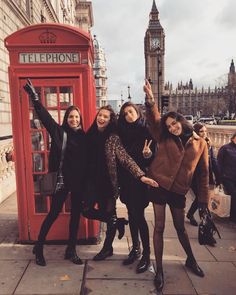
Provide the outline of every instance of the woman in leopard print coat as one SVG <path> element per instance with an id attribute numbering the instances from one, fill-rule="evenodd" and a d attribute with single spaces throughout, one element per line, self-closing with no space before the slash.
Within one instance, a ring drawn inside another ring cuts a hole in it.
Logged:
<path id="1" fill-rule="evenodd" d="M 87 176 L 88 181 L 87 186 L 88 187 L 84 212 L 85 217 L 102 221 L 107 223 L 106 237 L 102 249 L 93 259 L 96 261 L 105 259 L 108 257 L 113 255 L 113 249 L 112 245 L 117 228 L 119 232 L 118 238 L 122 238 L 124 234 L 124 226 L 128 222 L 123 218 L 117 218 L 116 209 L 116 201 L 119 195 L 119 189 L 117 173 L 117 160 L 125 168 L 136 178 L 143 182 L 152 186 L 157 186 L 157 183 L 151 179 L 146 177 L 144 173 L 127 153 L 122 145 L 119 137 L 117 134 L 117 123 L 116 116 L 111 106 L 105 106 L 100 108 L 91 127 L 90 128 L 87 133 L 87 142 L 89 159 L 88 164 Z M 94 208 L 95 204 L 97 204 L 98 208 Z"/>

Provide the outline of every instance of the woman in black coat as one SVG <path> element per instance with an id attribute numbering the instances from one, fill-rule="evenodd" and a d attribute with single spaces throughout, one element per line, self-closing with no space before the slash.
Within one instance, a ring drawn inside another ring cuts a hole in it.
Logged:
<path id="1" fill-rule="evenodd" d="M 34 108 L 39 118 L 47 130 L 51 137 L 51 146 L 49 156 L 49 166 L 48 170 L 51 172 L 58 171 L 61 155 L 63 136 L 65 131 L 67 135 L 67 140 L 62 169 L 62 172 L 64 180 L 64 187 L 53 195 L 50 210 L 44 221 L 43 221 L 37 241 L 33 249 L 36 259 L 36 264 L 43 266 L 45 266 L 46 262 L 43 253 L 43 247 L 49 230 L 61 211 L 69 192 L 71 193 L 71 213 L 69 227 L 69 235 L 68 244 L 66 249 L 64 258 L 69 260 L 76 264 L 83 264 L 82 260 L 78 257 L 76 251 L 77 235 L 82 207 L 83 195 L 85 179 L 85 175 L 84 171 L 86 167 L 86 143 L 85 134 L 83 130 L 82 120 L 79 108 L 75 106 L 71 106 L 66 110 L 63 122 L 61 126 L 53 119 L 49 113 L 41 103 L 37 94 L 31 82 L 28 79 L 28 81 L 24 88 L 29 95 L 33 103 Z"/>
<path id="2" fill-rule="evenodd" d="M 117 164 L 118 162 L 136 178 L 150 185 L 157 186 L 156 182 L 149 178 L 145 177 L 145 173 L 143 172 L 126 152 L 117 133 L 117 124 L 116 116 L 111 106 L 105 106 L 100 108 L 92 125 L 87 133 L 88 155 L 88 188 L 85 207 L 83 213 L 85 217 L 92 219 L 96 219 L 107 223 L 106 237 L 102 249 L 93 259 L 96 261 L 103 260 L 113 255 L 113 249 L 112 244 L 117 230 L 118 228 L 120 239 L 124 234 L 124 229 L 125 219 L 117 219 L 116 208 L 116 200 L 119 196 L 119 192 L 117 170 Z M 99 208 L 94 208 L 96 203 Z"/>
<path id="3" fill-rule="evenodd" d="M 146 271 L 150 263 L 150 252 L 149 231 L 144 212 L 149 203 L 147 196 L 147 186 L 134 178 L 126 171 L 121 166 L 119 170 L 120 190 L 120 198 L 123 203 L 125 203 L 128 210 L 129 224 L 132 241 L 132 249 L 127 258 L 123 262 L 124 266 L 131 264 L 140 257 L 141 253 L 140 247 L 139 234 L 141 239 L 143 248 L 142 257 L 137 266 L 136 270 L 137 274 Z M 143 171 L 145 171 L 152 161 L 155 149 L 155 145 L 148 130 L 146 122 L 139 108 L 134 104 L 130 102 L 126 102 L 121 108 L 118 121 L 118 129 L 121 140 L 126 150 Z M 149 150 L 146 154 L 144 147 Z"/>
<path id="4" fill-rule="evenodd" d="M 220 180 L 220 175 L 218 167 L 217 160 L 214 154 L 213 148 L 212 148 L 210 140 L 207 136 L 207 130 L 206 126 L 200 123 L 196 123 L 193 127 L 194 131 L 207 142 L 209 159 L 209 185 L 211 189 L 213 189 L 215 185 L 219 185 L 221 181 Z M 192 182 L 191 187 L 195 196 L 195 198 L 190 207 L 186 216 L 189 220 L 191 225 L 195 226 L 199 226 L 195 218 L 194 217 L 194 213 L 197 211 L 198 207 L 198 193 L 199 185 L 197 181 L 198 177 L 197 176 L 198 170 L 196 170 L 195 174 L 194 174 Z M 213 246 L 216 242 L 214 238 L 213 238 L 211 243 L 209 244 Z"/>

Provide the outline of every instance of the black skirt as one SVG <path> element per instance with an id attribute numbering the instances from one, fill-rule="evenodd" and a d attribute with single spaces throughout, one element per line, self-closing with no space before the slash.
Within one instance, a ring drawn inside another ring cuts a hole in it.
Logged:
<path id="1" fill-rule="evenodd" d="M 185 195 L 180 194 L 173 192 L 167 190 L 162 187 L 156 187 L 158 188 L 150 187 L 149 186 L 148 197 L 149 201 L 155 204 L 161 205 L 165 205 L 167 204 L 171 207 L 181 209 L 185 208 L 186 203 L 186 199 Z"/>

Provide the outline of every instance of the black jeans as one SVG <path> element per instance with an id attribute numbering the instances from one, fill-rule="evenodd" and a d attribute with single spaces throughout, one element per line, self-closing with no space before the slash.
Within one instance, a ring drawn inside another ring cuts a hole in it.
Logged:
<path id="1" fill-rule="evenodd" d="M 69 192 L 68 189 L 63 189 L 55 194 L 52 198 L 52 201 L 49 213 L 48 214 L 42 224 L 38 238 L 38 242 L 43 244 L 45 242 L 46 238 L 47 235 L 52 225 L 57 218 L 62 209 L 64 203 L 67 197 Z M 82 198 L 81 193 L 77 192 L 71 192 L 71 210 L 69 228 L 69 234 L 68 245 L 72 247 L 75 247 L 77 242 L 77 234 L 79 226 L 80 219 L 80 215 L 82 211 Z"/>
<path id="2" fill-rule="evenodd" d="M 230 215 L 230 219 L 235 222 L 236 222 L 236 180 L 232 180 L 224 178 L 225 179 L 222 179 L 223 186 L 224 186 L 228 194 L 231 195 L 231 202 Z"/>
<path id="3" fill-rule="evenodd" d="M 145 208 L 140 206 L 131 205 L 127 205 L 128 212 L 129 224 L 131 235 L 132 240 L 133 248 L 135 248 L 139 247 L 139 233 L 142 242 L 143 250 L 143 254 L 146 255 L 150 255 L 150 246 L 149 235 L 149 231 L 146 219 L 145 218 L 144 212 Z"/>
<path id="4" fill-rule="evenodd" d="M 197 211 L 198 207 L 198 189 L 196 184 L 194 183 L 192 183 L 191 188 L 195 196 L 195 198 L 190 207 L 187 214 L 190 216 L 193 216 L 196 211 Z"/>

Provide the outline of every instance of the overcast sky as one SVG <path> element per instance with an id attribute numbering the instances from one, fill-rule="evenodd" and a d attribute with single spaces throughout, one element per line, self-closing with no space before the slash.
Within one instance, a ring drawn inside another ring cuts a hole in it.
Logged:
<path id="1" fill-rule="evenodd" d="M 234 59 L 236 66 L 236 0 L 156 0 L 156 4 L 159 11 L 160 22 L 165 32 L 165 43 L 166 47 L 165 62 L 165 81 L 171 81 L 175 87 L 179 81 L 187 82 L 192 77 L 194 86 L 203 87 L 221 85 L 225 83 L 231 60 Z M 145 73 L 144 62 L 144 37 L 149 21 L 149 16 L 152 6 L 153 0 L 92 0 L 93 5 L 94 25 L 92 33 L 97 35 L 98 40 L 105 51 L 107 62 L 108 88 L 108 99 L 120 98 L 122 92 L 125 100 L 127 97 L 127 86 L 130 85 L 132 100 L 143 101 L 142 87 Z"/>

